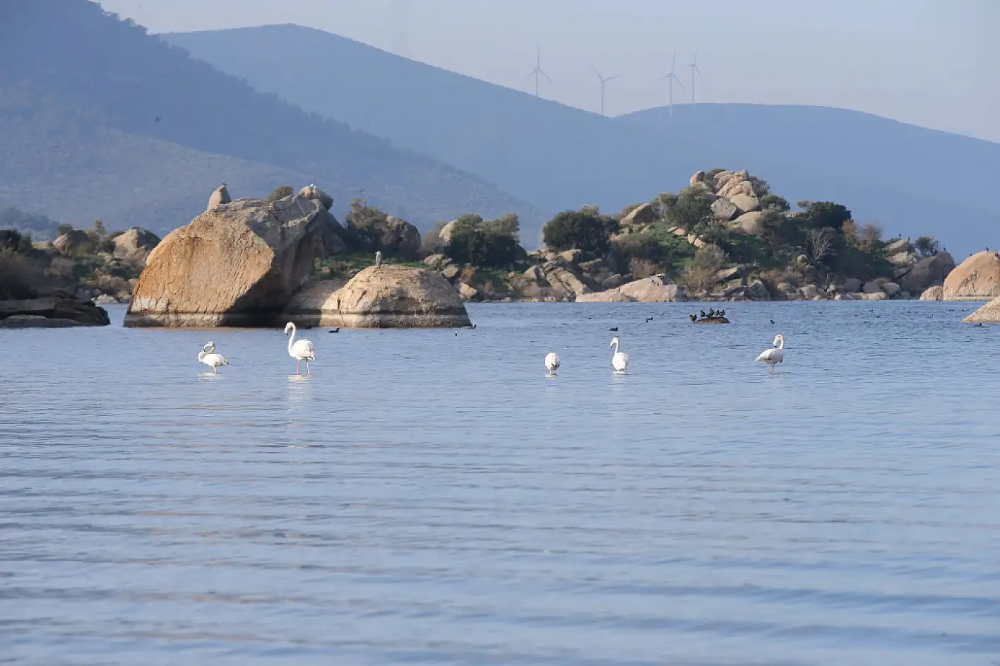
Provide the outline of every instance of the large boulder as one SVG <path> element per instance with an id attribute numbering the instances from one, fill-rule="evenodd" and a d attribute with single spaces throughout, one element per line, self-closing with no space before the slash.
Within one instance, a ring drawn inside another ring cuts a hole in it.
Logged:
<path id="1" fill-rule="evenodd" d="M 943 286 L 932 286 L 920 295 L 920 300 L 925 301 L 943 301 Z"/>
<path id="2" fill-rule="evenodd" d="M 762 213 L 758 212 L 749 212 L 740 216 L 731 224 L 731 228 L 746 234 L 756 235 L 761 233 L 762 229 L 760 223 Z"/>
<path id="3" fill-rule="evenodd" d="M 724 198 L 720 198 L 711 204 L 712 213 L 716 219 L 727 222 L 731 221 L 739 215 L 740 211 L 734 203 Z"/>
<path id="4" fill-rule="evenodd" d="M 647 203 L 639 206 L 621 220 L 621 226 L 626 229 L 637 230 L 646 227 L 659 219 L 655 209 L 651 204 Z"/>
<path id="5" fill-rule="evenodd" d="M 8 300 L 0 301 L 0 325 L 9 328 L 55 328 L 79 326 L 107 326 L 110 322 L 107 311 L 88 300 L 57 296 L 52 296 L 23 300 Z"/>
<path id="6" fill-rule="evenodd" d="M 90 237 L 85 231 L 79 230 L 73 230 L 57 237 L 53 244 L 54 248 L 61 254 L 67 256 L 74 256 L 85 249 L 92 248 L 93 243 Z"/>
<path id="7" fill-rule="evenodd" d="M 387 254 L 400 256 L 406 258 L 416 258 L 421 246 L 421 236 L 418 229 L 412 224 L 394 216 L 390 216 L 382 218 L 376 218 L 366 223 L 361 231 L 371 244 L 373 250 L 379 250 Z"/>
<path id="8" fill-rule="evenodd" d="M 319 282 L 311 284 L 293 297 L 284 314 L 286 318 L 303 326 L 330 326 L 354 328 L 408 328 L 463 327 L 472 325 L 459 292 L 439 273 L 419 268 L 395 265 L 369 266 L 344 285 L 334 282 Z"/>
<path id="9" fill-rule="evenodd" d="M 1000 323 L 1000 298 L 996 298 L 980 308 L 963 320 L 968 323 Z"/>
<path id="10" fill-rule="evenodd" d="M 699 183 L 704 183 L 706 175 L 704 171 L 699 170 L 691 177 L 688 184 L 692 187 Z"/>
<path id="11" fill-rule="evenodd" d="M 849 293 L 853 293 L 860 292 L 862 288 L 863 284 L 861 280 L 856 278 L 848 278 L 844 280 L 843 287 L 843 291 Z"/>
<path id="12" fill-rule="evenodd" d="M 144 265 L 150 253 L 160 243 L 160 238 L 151 232 L 141 228 L 133 227 L 115 237 L 112 241 L 114 245 L 114 257 L 128 263 L 139 266 Z"/>
<path id="13" fill-rule="evenodd" d="M 624 295 L 639 302 L 648 303 L 683 302 L 687 300 L 683 287 L 676 284 L 672 284 L 662 275 L 658 275 L 633 281 L 619 287 L 618 291 Z"/>
<path id="14" fill-rule="evenodd" d="M 578 295 L 576 298 L 576 303 L 612 303 L 635 302 L 635 299 L 622 293 L 619 289 L 610 289 L 605 291 Z"/>
<path id="15" fill-rule="evenodd" d="M 214 191 L 210 196 L 206 212 L 213 211 L 222 205 L 231 203 L 232 201 L 225 182 L 223 182 L 221 186 Z"/>
<path id="16" fill-rule="evenodd" d="M 457 220 L 452 220 L 446 224 L 442 227 L 439 233 L 439 239 L 442 244 L 447 245 L 450 241 L 452 233 L 457 223 Z"/>
<path id="17" fill-rule="evenodd" d="M 760 200 L 752 193 L 741 193 L 733 195 L 729 200 L 737 207 L 741 213 L 748 213 L 755 212 L 760 210 Z"/>
<path id="18" fill-rule="evenodd" d="M 243 199 L 202 214 L 186 226 L 172 232 L 153 250 L 135 287 L 125 322 L 126 327 L 164 326 L 171 327 L 268 326 L 280 324 L 279 316 L 293 294 L 308 280 L 315 258 L 321 254 L 323 230 L 329 222 L 329 213 L 314 202 L 296 196 L 273 202 L 253 199 Z"/>
<path id="19" fill-rule="evenodd" d="M 301 189 L 298 195 L 303 198 L 319 202 L 328 211 L 333 208 L 334 201 L 333 197 L 329 195 L 321 189 L 312 184 Z"/>
<path id="20" fill-rule="evenodd" d="M 902 253 L 906 254 L 912 252 L 911 244 L 906 239 L 898 239 L 888 243 L 885 248 L 885 252 L 886 256 L 890 256 Z"/>
<path id="21" fill-rule="evenodd" d="M 932 286 L 943 285 L 944 281 L 955 268 L 954 260 L 948 252 L 942 252 L 923 259 L 918 262 L 905 274 L 900 283 L 903 289 L 913 294 L 922 293 Z"/>
<path id="22" fill-rule="evenodd" d="M 1000 296 L 1000 256 L 993 252 L 984 251 L 971 256 L 948 274 L 944 281 L 944 301 L 991 300 Z"/>

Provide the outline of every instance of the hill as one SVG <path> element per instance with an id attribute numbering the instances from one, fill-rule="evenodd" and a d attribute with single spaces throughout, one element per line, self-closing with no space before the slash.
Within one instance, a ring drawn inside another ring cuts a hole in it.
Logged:
<path id="1" fill-rule="evenodd" d="M 767 174 L 778 189 L 794 198 L 839 201 L 849 206 L 859 220 L 880 222 L 888 232 L 915 236 L 928 233 L 940 236 L 952 249 L 964 252 L 990 243 L 996 209 L 982 197 L 981 184 L 1000 176 L 1000 145 L 932 131 L 840 109 L 730 105 L 676 106 L 672 125 L 666 126 L 663 108 L 612 120 L 406 59 L 336 35 L 292 25 L 164 35 L 164 39 L 223 70 L 316 113 L 391 139 L 396 145 L 415 150 L 475 173 L 518 197 L 553 211 L 594 203 L 609 211 L 657 196 L 662 190 L 680 190 L 696 167 L 713 164 L 740 167 Z M 315 85 L 316 68 L 305 63 L 337 63 L 321 67 L 323 86 Z"/>
<path id="2" fill-rule="evenodd" d="M 87 224 L 96 216 L 115 228 L 137 225 L 162 233 L 187 222 L 204 208 L 209 192 L 226 179 L 235 195 L 265 196 L 275 185 L 319 183 L 336 198 L 340 213 L 357 194 L 424 228 L 472 210 L 498 215 L 512 211 L 537 221 L 544 217 L 538 210 L 503 193 L 484 180 L 427 157 L 394 148 L 389 141 L 360 132 L 264 94 L 146 33 L 142 27 L 119 19 L 89 0 L 40 0 L 30 3 L 0 3 L 0 151 L 6 157 L 0 165 L 0 205 L 33 210 L 70 223 Z"/>

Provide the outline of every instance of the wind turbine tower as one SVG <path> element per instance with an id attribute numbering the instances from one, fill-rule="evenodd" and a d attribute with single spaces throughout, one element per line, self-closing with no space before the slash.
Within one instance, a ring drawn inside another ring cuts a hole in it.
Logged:
<path id="1" fill-rule="evenodd" d="M 592 66 L 593 70 L 597 76 L 600 82 L 601 92 L 601 115 L 606 117 L 605 110 L 605 91 L 607 83 L 621 77 L 621 75 L 617 74 L 607 78 L 603 77 L 596 67 Z"/>
<path id="2" fill-rule="evenodd" d="M 692 62 L 687 65 L 691 70 L 692 98 L 692 104 L 695 104 L 695 96 L 696 74 L 700 77 L 701 73 L 697 64 L 698 50 L 697 47 Z"/>
<path id="3" fill-rule="evenodd" d="M 668 81 L 669 93 L 669 115 L 672 116 L 673 94 L 673 84 L 675 81 L 681 86 L 682 90 L 684 87 L 680 80 L 675 73 L 676 55 L 676 50 L 674 50 L 672 59 L 671 70 L 659 79 Z"/>
<path id="4" fill-rule="evenodd" d="M 537 47 L 536 52 L 536 67 L 532 72 L 528 74 L 528 77 L 534 77 L 535 81 L 535 96 L 540 97 L 540 90 L 539 85 L 540 81 L 540 77 L 543 77 L 551 83 L 553 83 L 552 79 L 542 70 L 540 60 L 540 47 Z"/>

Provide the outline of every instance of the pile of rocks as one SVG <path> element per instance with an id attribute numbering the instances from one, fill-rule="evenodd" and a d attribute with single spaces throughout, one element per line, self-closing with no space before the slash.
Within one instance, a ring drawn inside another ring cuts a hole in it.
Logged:
<path id="1" fill-rule="evenodd" d="M 110 322 L 107 311 L 88 300 L 78 299 L 68 293 L 55 292 L 51 294 L 25 300 L 0 300 L 0 326 L 8 328 L 59 328 L 83 326 L 107 326 Z"/>

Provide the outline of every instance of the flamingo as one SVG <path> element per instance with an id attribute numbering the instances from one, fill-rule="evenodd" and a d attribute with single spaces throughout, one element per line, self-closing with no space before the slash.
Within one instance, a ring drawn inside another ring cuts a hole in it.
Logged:
<path id="1" fill-rule="evenodd" d="M 288 343 L 288 354 L 293 358 L 297 360 L 297 375 L 300 374 L 300 363 L 304 360 L 307 364 L 307 374 L 312 374 L 308 362 L 315 361 L 314 344 L 310 341 L 305 339 L 295 340 L 297 329 L 293 322 L 286 323 L 285 332 L 286 336 L 291 330 L 291 336 Z"/>
<path id="2" fill-rule="evenodd" d="M 218 375 L 217 368 L 229 364 L 227 360 L 222 355 L 215 353 L 215 347 L 214 342 L 210 341 L 203 347 L 203 351 L 199 353 L 198 358 L 199 362 L 203 363 L 212 368 L 214 373 Z"/>
<path id="3" fill-rule="evenodd" d="M 375 266 L 377 267 L 381 267 L 383 262 L 383 256 L 380 250 L 375 253 Z"/>
<path id="4" fill-rule="evenodd" d="M 766 350 L 757 357 L 756 361 L 770 365 L 770 372 L 773 374 L 774 366 L 783 362 L 783 352 L 785 340 L 780 333 L 774 338 L 773 348 Z"/>
<path id="5" fill-rule="evenodd" d="M 549 372 L 549 376 L 554 376 L 561 364 L 560 359 L 557 353 L 552 352 L 547 355 L 544 360 L 545 366 Z"/>
<path id="6" fill-rule="evenodd" d="M 624 373 L 627 369 L 629 362 L 629 358 L 627 354 L 620 351 L 620 344 L 619 339 L 616 337 L 611 340 L 610 346 L 615 349 L 612 359 L 612 366 L 617 373 Z"/>

